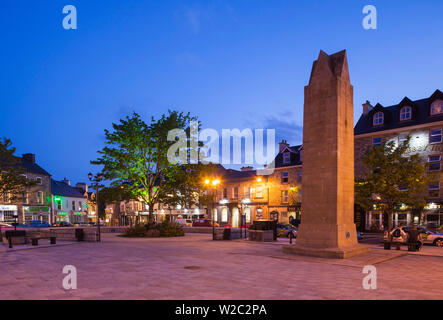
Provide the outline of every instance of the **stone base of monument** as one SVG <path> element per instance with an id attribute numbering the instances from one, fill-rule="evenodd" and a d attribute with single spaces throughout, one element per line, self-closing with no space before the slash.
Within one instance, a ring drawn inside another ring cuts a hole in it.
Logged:
<path id="1" fill-rule="evenodd" d="M 314 247 L 291 245 L 286 245 L 282 247 L 284 253 L 295 254 L 309 256 L 325 258 L 336 259 L 346 259 L 358 255 L 369 252 L 370 248 L 366 246 L 360 245 L 356 245 L 348 247 L 337 248 Z"/>

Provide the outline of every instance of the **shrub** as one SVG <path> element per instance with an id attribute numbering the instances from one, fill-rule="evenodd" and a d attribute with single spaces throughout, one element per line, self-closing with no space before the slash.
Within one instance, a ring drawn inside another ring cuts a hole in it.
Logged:
<path id="1" fill-rule="evenodd" d="M 160 232 L 160 236 L 163 237 L 171 237 L 184 236 L 184 232 L 182 227 L 178 224 L 174 222 L 171 222 L 166 220 L 161 223 L 156 225 L 156 227 Z"/>
<path id="2" fill-rule="evenodd" d="M 147 230 L 145 226 L 141 224 L 139 224 L 126 230 L 126 231 L 123 236 L 128 237 L 146 237 L 147 233 Z"/>

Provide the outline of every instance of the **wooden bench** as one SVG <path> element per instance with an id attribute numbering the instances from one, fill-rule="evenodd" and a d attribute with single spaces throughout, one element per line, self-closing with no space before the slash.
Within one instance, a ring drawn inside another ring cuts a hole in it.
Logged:
<path id="1" fill-rule="evenodd" d="M 56 236 L 49 236 L 47 237 L 31 237 L 32 246 L 38 246 L 38 240 L 43 239 L 50 239 L 50 243 L 51 245 L 56 244 Z"/>

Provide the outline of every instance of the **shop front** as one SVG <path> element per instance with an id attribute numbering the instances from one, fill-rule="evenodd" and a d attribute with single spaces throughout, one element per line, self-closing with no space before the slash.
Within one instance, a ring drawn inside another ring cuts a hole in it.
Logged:
<path id="1" fill-rule="evenodd" d="M 0 221 L 3 222 L 13 222 L 15 221 L 14 216 L 18 214 L 18 209 L 16 205 L 0 205 Z"/>
<path id="2" fill-rule="evenodd" d="M 25 206 L 23 207 L 24 213 L 24 221 L 25 223 L 29 223 L 32 221 L 40 221 L 46 223 L 51 223 L 51 219 L 50 214 L 51 211 L 49 206 Z"/>

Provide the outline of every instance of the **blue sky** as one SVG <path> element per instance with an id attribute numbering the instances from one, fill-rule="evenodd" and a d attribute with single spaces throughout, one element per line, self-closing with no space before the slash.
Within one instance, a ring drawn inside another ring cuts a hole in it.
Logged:
<path id="1" fill-rule="evenodd" d="M 104 129 L 134 110 L 147 118 L 160 115 L 170 108 L 190 112 L 198 117 L 206 128 L 276 128 L 278 138 L 285 138 L 292 144 L 302 143 L 303 88 L 307 84 L 312 64 L 321 49 L 330 54 L 347 48 L 352 83 L 354 87 L 355 122 L 361 114 L 361 104 L 367 100 L 387 106 L 399 102 L 405 95 L 414 100 L 427 97 L 438 88 L 443 90 L 443 18 L 443 2 L 434 0 L 412 1 L 370 1 L 262 0 L 148 1 L 48 0 L 44 1 L 4 0 L 0 4 L 1 51 L 0 98 L 0 136 L 11 137 L 19 154 L 27 152 L 36 153 L 37 162 L 57 179 L 69 178 L 75 182 L 85 181 L 88 172 L 95 169 L 88 161 L 96 158 L 96 151 L 104 145 Z M 378 30 L 364 30 L 362 8 L 368 4 L 376 5 L 378 15 Z M 78 30 L 64 30 L 62 8 L 68 4 L 76 5 L 78 17 Z"/>

